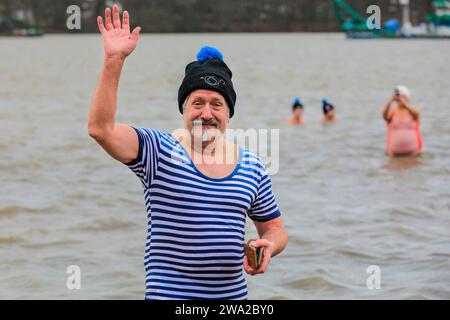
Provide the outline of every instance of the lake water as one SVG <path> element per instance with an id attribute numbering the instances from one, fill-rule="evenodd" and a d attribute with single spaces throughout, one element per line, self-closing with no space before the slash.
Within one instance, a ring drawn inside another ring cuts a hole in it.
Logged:
<path id="1" fill-rule="evenodd" d="M 449 41 L 413 40 L 346 40 L 342 34 L 187 34 L 183 35 L 142 35 L 137 49 L 127 61 L 121 79 L 117 120 L 131 125 L 155 128 L 171 132 L 182 125 L 175 97 L 186 65 L 193 60 L 198 49 L 205 44 L 218 46 L 233 71 L 238 100 L 231 127 L 280 129 L 278 173 L 272 176 L 274 191 L 290 237 L 289 245 L 283 253 L 273 259 L 266 274 L 248 278 L 249 299 L 450 299 L 450 89 Z M 102 43 L 99 35 L 51 35 L 36 39 L 0 38 L 0 299 L 144 299 L 144 280 L 143 255 L 146 233 L 146 215 L 140 182 L 126 167 L 111 159 L 87 134 L 87 112 L 102 64 Z M 412 89 L 412 102 L 421 108 L 424 154 L 418 159 L 388 159 L 384 153 L 386 127 L 381 117 L 381 110 L 396 84 L 405 84 Z M 291 110 L 291 99 L 300 95 L 305 105 L 306 126 L 298 127 L 285 126 Z M 325 126 L 319 123 L 322 97 L 328 97 L 337 108 L 338 123 Z M 81 290 L 66 289 L 67 267 L 75 264 L 81 268 Z M 381 289 L 367 289 L 367 267 L 377 265 L 381 273 Z M 255 236 L 255 228 L 248 221 L 248 238 Z"/>

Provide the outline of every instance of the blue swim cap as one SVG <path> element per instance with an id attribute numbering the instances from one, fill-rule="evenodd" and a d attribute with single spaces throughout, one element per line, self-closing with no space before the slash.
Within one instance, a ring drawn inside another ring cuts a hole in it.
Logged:
<path id="1" fill-rule="evenodd" d="M 322 101 L 323 107 L 323 112 L 325 115 L 329 112 L 334 109 L 334 106 L 332 104 L 331 105 L 327 99 L 323 99 Z"/>

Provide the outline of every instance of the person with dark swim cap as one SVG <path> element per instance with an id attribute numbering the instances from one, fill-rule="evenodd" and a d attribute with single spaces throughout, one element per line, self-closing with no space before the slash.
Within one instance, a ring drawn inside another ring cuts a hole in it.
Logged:
<path id="1" fill-rule="evenodd" d="M 98 26 L 103 38 L 104 50 L 103 68 L 90 108 L 88 126 L 88 133 L 109 155 L 129 168 L 139 179 L 143 188 L 147 215 L 147 233 L 144 259 L 146 286 L 145 299 L 247 299 L 248 291 L 244 271 L 251 275 L 265 273 L 272 257 L 284 250 L 288 238 L 272 188 L 269 172 L 264 163 L 259 157 L 225 138 L 224 134 L 230 120 L 235 114 L 236 93 L 232 81 L 232 73 L 220 52 L 214 47 L 204 47 L 198 52 L 196 60 L 187 64 L 178 93 L 177 111 L 183 121 L 184 128 L 172 134 L 151 128 L 137 128 L 116 122 L 115 118 L 119 80 L 125 60 L 136 49 L 140 28 L 136 28 L 130 33 L 129 13 L 124 10 L 122 22 L 116 4 L 112 11 L 107 7 L 104 22 L 101 16 L 97 18 Z M 254 263 L 253 255 L 244 255 L 246 217 L 252 219 L 260 238 L 249 243 L 254 249 L 258 248 L 258 264 Z M 141 110 L 151 120 L 151 110 Z"/>
<path id="2" fill-rule="evenodd" d="M 304 109 L 304 105 L 302 104 L 301 99 L 297 97 L 293 100 L 292 109 L 292 115 L 288 120 L 288 124 L 293 125 L 301 125 L 305 123 L 303 116 Z"/>
<path id="3" fill-rule="evenodd" d="M 323 116 L 321 122 L 326 123 L 335 122 L 336 120 L 335 107 L 326 99 L 322 99 Z"/>

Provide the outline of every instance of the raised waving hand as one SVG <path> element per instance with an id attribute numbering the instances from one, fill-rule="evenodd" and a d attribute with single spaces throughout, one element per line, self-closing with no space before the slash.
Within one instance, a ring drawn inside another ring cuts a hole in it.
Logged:
<path id="1" fill-rule="evenodd" d="M 105 58 L 114 58 L 125 59 L 130 54 L 131 54 L 136 47 L 141 27 L 135 27 L 131 33 L 130 30 L 130 20 L 128 11 L 123 12 L 122 22 L 120 19 L 119 10 L 117 5 L 113 5 L 112 15 L 110 7 L 105 9 L 105 22 L 101 16 L 97 17 L 98 26 L 103 38 L 105 54 Z"/>

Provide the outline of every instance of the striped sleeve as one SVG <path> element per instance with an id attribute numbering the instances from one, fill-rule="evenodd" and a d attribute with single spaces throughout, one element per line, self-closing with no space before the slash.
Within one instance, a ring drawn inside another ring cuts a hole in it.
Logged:
<path id="1" fill-rule="evenodd" d="M 262 178 L 258 188 L 258 193 L 256 198 L 248 212 L 248 216 L 253 220 L 263 222 L 267 221 L 272 220 L 280 216 L 281 214 L 277 205 L 274 194 L 273 194 L 271 181 L 267 171 L 265 169 Z"/>
<path id="2" fill-rule="evenodd" d="M 139 146 L 138 150 L 138 154 L 136 159 L 126 164 L 136 175 L 141 181 L 145 187 L 149 187 L 150 183 L 152 182 L 157 170 L 158 162 L 160 151 L 160 141 L 161 133 L 157 130 L 145 128 L 132 128 L 137 132 Z"/>

